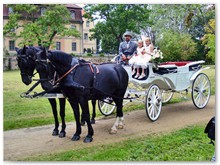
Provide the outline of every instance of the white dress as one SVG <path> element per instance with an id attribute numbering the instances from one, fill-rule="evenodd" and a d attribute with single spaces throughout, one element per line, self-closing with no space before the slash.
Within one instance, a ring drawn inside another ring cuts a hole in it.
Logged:
<path id="1" fill-rule="evenodd" d="M 132 57 L 129 61 L 129 64 L 133 66 L 134 65 L 138 65 L 136 64 L 139 58 L 139 56 L 143 55 L 142 54 L 143 49 L 144 51 L 144 47 L 141 48 L 137 47 L 137 54 Z"/>
<path id="2" fill-rule="evenodd" d="M 137 60 L 136 65 L 143 68 L 146 68 L 148 64 L 151 59 L 151 57 L 150 52 L 151 54 L 150 49 L 150 45 L 149 45 L 145 47 L 144 48 L 146 52 L 143 56 L 143 54 L 139 55 Z"/>

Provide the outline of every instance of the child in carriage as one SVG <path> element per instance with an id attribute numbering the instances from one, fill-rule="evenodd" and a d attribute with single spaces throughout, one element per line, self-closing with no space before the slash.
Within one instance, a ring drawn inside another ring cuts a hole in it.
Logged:
<path id="1" fill-rule="evenodd" d="M 140 40 L 138 42 L 138 47 L 137 47 L 135 55 L 129 60 L 129 63 L 132 67 L 132 76 L 135 74 L 136 64 L 137 61 L 139 56 L 142 55 L 143 50 L 144 52 L 143 42 L 144 41 Z"/>
<path id="2" fill-rule="evenodd" d="M 135 78 L 140 79 L 142 79 L 146 77 L 144 70 L 145 69 L 147 68 L 148 64 L 148 63 L 151 59 L 151 54 L 152 56 L 153 50 L 154 48 L 150 38 L 146 38 L 145 41 L 145 46 L 141 49 L 143 49 L 136 59 L 135 58 L 136 62 L 135 62 L 137 69 L 137 73 L 135 77 Z M 140 72 L 140 67 L 141 69 L 141 75 Z"/>

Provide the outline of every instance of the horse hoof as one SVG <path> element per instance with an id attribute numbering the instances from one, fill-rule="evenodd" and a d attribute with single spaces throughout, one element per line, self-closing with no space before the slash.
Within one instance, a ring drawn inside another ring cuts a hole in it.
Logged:
<path id="1" fill-rule="evenodd" d="M 59 134 L 59 130 L 53 130 L 52 135 L 53 136 L 57 136 Z"/>
<path id="2" fill-rule="evenodd" d="M 122 125 L 118 125 L 118 129 L 123 129 L 125 127 Z"/>
<path id="3" fill-rule="evenodd" d="M 93 139 L 92 136 L 86 136 L 84 140 L 84 143 L 88 143 L 92 142 Z"/>
<path id="4" fill-rule="evenodd" d="M 60 132 L 59 137 L 62 138 L 66 136 L 66 132 Z"/>
<path id="5" fill-rule="evenodd" d="M 113 129 L 111 129 L 109 133 L 112 134 L 116 134 L 117 132 L 117 130 Z"/>
<path id="6" fill-rule="evenodd" d="M 81 121 L 81 126 L 84 126 L 85 125 L 85 121 Z"/>
<path id="7" fill-rule="evenodd" d="M 80 138 L 80 136 L 78 135 L 74 135 L 71 140 L 74 141 L 78 141 Z"/>
<path id="8" fill-rule="evenodd" d="M 91 124 L 95 124 L 95 120 L 91 120 Z"/>

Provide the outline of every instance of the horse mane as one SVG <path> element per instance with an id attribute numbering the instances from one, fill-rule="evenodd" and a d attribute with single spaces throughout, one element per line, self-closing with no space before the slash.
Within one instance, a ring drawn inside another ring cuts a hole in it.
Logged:
<path id="1" fill-rule="evenodd" d="M 67 66 L 71 65 L 72 57 L 72 56 L 62 51 L 53 50 L 49 50 L 51 51 L 47 51 L 49 52 L 48 57 L 50 60 L 61 64 L 65 66 Z"/>

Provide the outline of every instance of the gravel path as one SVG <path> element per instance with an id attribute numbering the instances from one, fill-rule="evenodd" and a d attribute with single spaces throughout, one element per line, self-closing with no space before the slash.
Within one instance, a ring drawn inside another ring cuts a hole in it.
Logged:
<path id="1" fill-rule="evenodd" d="M 27 157 L 31 156 L 35 156 L 43 154 L 59 152 L 69 150 L 77 149 L 104 144 L 108 144 L 124 140 L 135 137 L 146 136 L 150 134 L 155 134 L 165 133 L 185 127 L 191 125 L 208 122 L 211 117 L 215 115 L 215 96 L 211 96 L 209 103 L 205 109 L 199 110 L 194 106 L 191 100 L 186 102 L 179 103 L 167 105 L 162 107 L 162 111 L 159 119 L 155 122 L 151 122 L 147 117 L 145 110 L 140 110 L 129 112 L 124 115 L 125 121 L 125 128 L 121 130 L 118 130 L 118 133 L 114 135 L 109 135 L 109 130 L 115 121 L 114 117 L 103 118 L 98 120 L 96 124 L 93 126 L 95 133 L 93 142 L 88 144 L 82 142 L 87 133 L 87 127 L 83 125 L 81 139 L 76 142 L 71 141 L 71 137 L 75 131 L 75 122 L 67 123 L 67 127 L 66 131 L 67 133 L 65 138 L 55 137 L 51 135 L 53 129 L 53 125 L 49 125 L 8 131 L 4 131 L 4 161 L 13 161 L 20 160 Z"/>

